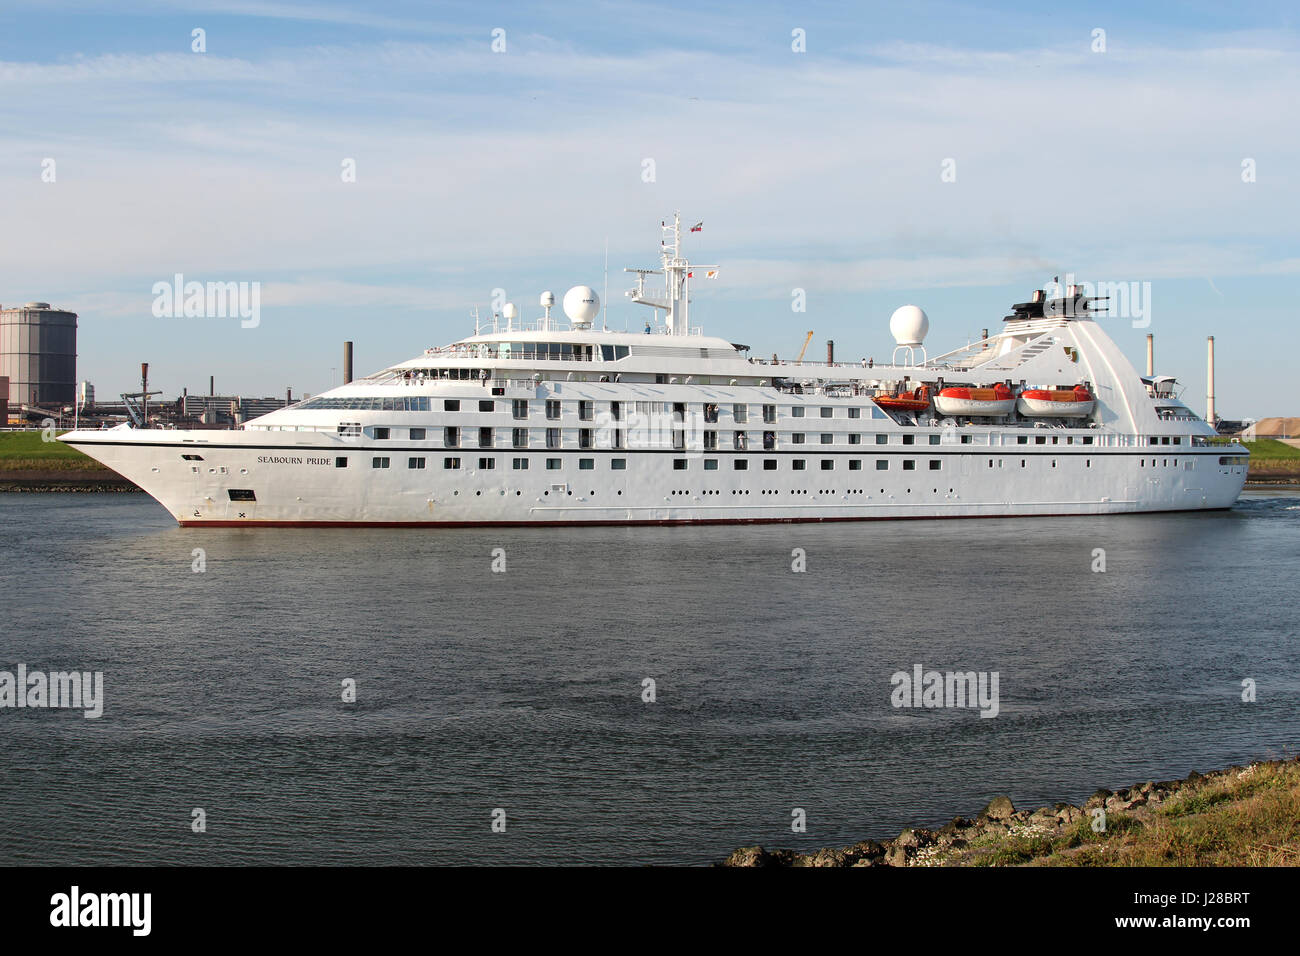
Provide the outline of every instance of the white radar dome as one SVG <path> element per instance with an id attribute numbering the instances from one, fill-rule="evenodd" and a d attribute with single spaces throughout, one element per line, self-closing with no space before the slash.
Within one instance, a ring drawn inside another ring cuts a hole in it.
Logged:
<path id="1" fill-rule="evenodd" d="M 552 307 L 555 303 L 555 296 L 553 292 L 549 291 L 544 291 L 540 297 L 540 305 L 544 307 Z"/>
<path id="2" fill-rule="evenodd" d="M 929 321 L 924 311 L 915 305 L 904 305 L 896 310 L 891 316 L 889 324 L 891 333 L 899 346 L 920 346 L 929 330 Z"/>
<path id="3" fill-rule="evenodd" d="M 513 320 L 518 314 L 518 310 L 513 302 L 505 304 L 502 310 L 502 316 L 508 320 Z"/>
<path id="4" fill-rule="evenodd" d="M 584 326 L 590 325 L 599 311 L 600 301 L 594 290 L 586 286 L 576 286 L 567 291 L 563 300 L 563 308 L 565 313 L 574 325 Z"/>

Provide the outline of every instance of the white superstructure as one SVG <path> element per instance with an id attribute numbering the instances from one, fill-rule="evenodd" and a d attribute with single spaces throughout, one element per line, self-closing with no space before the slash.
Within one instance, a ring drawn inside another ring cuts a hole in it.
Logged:
<path id="1" fill-rule="evenodd" d="M 1222 444 L 1211 427 L 1179 400 L 1170 377 L 1141 377 L 1091 315 L 1090 300 L 1074 287 L 1015 306 L 999 333 L 933 358 L 925 353 L 926 316 L 915 305 L 899 309 L 890 323 L 898 344 L 892 365 L 767 361 L 747 356 L 748 347 L 705 335 L 689 324 L 689 288 L 696 273 L 715 267 L 690 265 L 682 254 L 680 222 L 675 218 L 665 229 L 660 270 L 639 270 L 630 298 L 665 314 L 639 334 L 598 329 L 599 299 L 588 286 L 574 287 L 562 299 L 568 322 L 552 317 L 555 295 L 542 294 L 543 318 L 522 323 L 513 305 L 502 312 L 507 322 L 227 431 L 118 428 L 68 433 L 63 439 L 140 485 L 184 525 L 438 525 L 804 521 L 1110 513 L 1227 508 L 1236 500 L 1246 479 L 1248 452 L 1238 444 Z"/>

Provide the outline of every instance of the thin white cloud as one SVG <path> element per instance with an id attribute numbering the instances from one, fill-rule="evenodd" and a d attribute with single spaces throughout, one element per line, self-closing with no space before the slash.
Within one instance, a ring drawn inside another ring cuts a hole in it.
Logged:
<path id="1" fill-rule="evenodd" d="M 36 284 L 202 271 L 267 282 L 269 276 L 356 273 L 385 266 L 404 271 L 399 287 L 432 264 L 489 267 L 505 284 L 513 269 L 596 257 L 608 235 L 615 249 L 641 250 L 646 225 L 676 206 L 711 222 L 699 254 L 770 276 L 791 262 L 835 288 L 858 289 L 868 282 L 920 282 L 946 268 L 957 283 L 1060 259 L 1132 268 L 1137 274 L 1254 274 L 1285 258 L 1259 246 L 1289 242 L 1298 187 L 1278 173 L 1300 157 L 1300 134 L 1283 117 L 1300 75 L 1284 44 L 1184 51 L 1151 47 L 1094 56 L 1051 48 L 1014 54 L 899 45 L 860 59 L 768 59 L 706 52 L 584 53 L 542 37 L 501 57 L 465 44 L 380 43 L 281 51 L 250 59 L 188 54 L 95 57 L 50 64 L 0 63 L 0 117 L 21 132 L 0 167 L 8 214 L 25 228 L 0 237 L 0 254 Z M 665 91 L 655 77 L 679 75 L 699 99 Z M 1259 159 L 1259 183 L 1242 184 L 1238 164 L 1246 155 Z M 39 162 L 48 155 L 60 163 L 57 184 L 41 183 Z M 346 157 L 357 160 L 358 182 L 343 184 L 339 168 Z M 941 183 L 940 163 L 955 159 L 957 182 Z M 655 165 L 655 182 L 641 180 L 647 159 Z"/>

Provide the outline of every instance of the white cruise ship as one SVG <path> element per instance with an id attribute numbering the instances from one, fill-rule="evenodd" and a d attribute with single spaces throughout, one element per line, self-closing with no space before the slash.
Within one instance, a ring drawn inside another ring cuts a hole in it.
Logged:
<path id="1" fill-rule="evenodd" d="M 889 321 L 897 346 L 890 364 L 766 360 L 688 324 L 689 292 L 696 270 L 683 256 L 680 219 L 664 223 L 660 270 L 638 270 L 630 299 L 655 311 L 643 334 L 597 329 L 598 297 L 584 285 L 570 290 L 562 300 L 567 322 L 551 316 L 555 296 L 542 294 L 543 318 L 519 324 L 513 305 L 489 329 L 228 430 L 115 429 L 71 432 L 61 439 L 107 465 L 154 496 L 182 525 L 341 526 L 703 523 L 1103 514 L 1228 508 L 1246 480 L 1248 453 L 1240 444 L 1222 444 L 1211 427 L 1179 400 L 1171 377 L 1140 376 L 1095 319 L 1093 302 L 1075 287 L 1033 293 L 991 336 L 931 358 L 923 343 L 929 321 L 916 306 L 902 306 Z"/>

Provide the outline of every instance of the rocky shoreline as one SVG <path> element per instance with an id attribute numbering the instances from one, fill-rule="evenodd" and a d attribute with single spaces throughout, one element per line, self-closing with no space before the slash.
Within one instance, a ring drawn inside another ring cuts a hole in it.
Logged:
<path id="1" fill-rule="evenodd" d="M 719 865 L 726 867 L 869 867 L 1017 865 L 1037 862 L 1068 862 L 1078 865 L 1125 862 L 1117 852 L 1105 857 L 1107 850 L 1118 850 L 1123 837 L 1172 819 L 1186 819 L 1256 797 L 1265 781 L 1273 789 L 1300 788 L 1300 759 L 1264 761 L 1203 774 L 1193 772 L 1182 780 L 1141 782 L 1119 791 L 1100 789 L 1080 806 L 1062 803 L 1029 811 L 1016 810 L 1008 796 L 994 797 L 974 819 L 958 816 L 937 830 L 910 827 L 890 841 L 865 840 L 844 848 L 826 848 L 807 853 L 790 850 L 767 850 L 760 846 L 741 847 Z M 1281 862 L 1300 862 L 1300 851 L 1266 843 L 1262 845 L 1293 856 L 1281 856 Z"/>
<path id="2" fill-rule="evenodd" d="M 107 468 L 81 469 L 69 469 L 18 469 L 0 470 L 0 492 L 136 492 L 141 491 L 136 484 Z"/>

